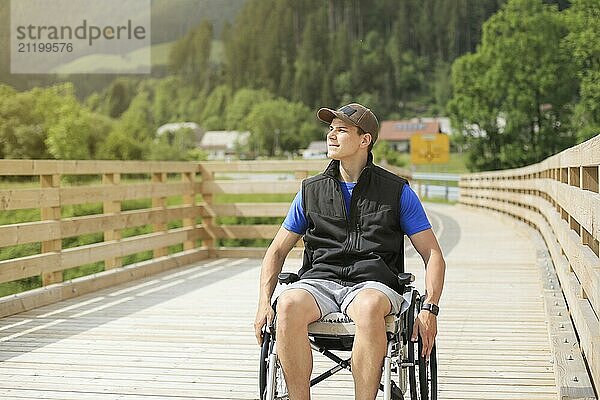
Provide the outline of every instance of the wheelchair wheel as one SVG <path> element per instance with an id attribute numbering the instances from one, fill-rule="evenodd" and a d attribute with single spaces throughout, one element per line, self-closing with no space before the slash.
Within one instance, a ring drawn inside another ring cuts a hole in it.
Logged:
<path id="1" fill-rule="evenodd" d="M 409 378 L 410 396 L 411 400 L 437 400 L 437 364 L 436 349 L 435 342 L 428 360 L 420 356 L 423 345 L 420 336 L 417 342 L 408 341 L 408 360 L 413 366 L 409 367 Z M 414 321 L 421 305 L 421 300 L 416 292 L 413 292 L 413 297 L 409 317 L 409 331 L 411 335 L 414 325 Z"/>
<path id="2" fill-rule="evenodd" d="M 263 337 L 263 341 L 261 349 L 260 357 L 259 372 L 259 388 L 260 400 L 265 400 L 267 381 L 267 371 L 269 351 L 270 347 L 271 337 L 270 333 L 265 332 Z"/>
<path id="3" fill-rule="evenodd" d="M 272 354 L 274 338 L 270 333 L 265 332 L 261 349 L 260 363 L 259 368 L 259 390 L 260 400 L 288 400 L 288 395 L 282 368 L 276 355 Z"/>

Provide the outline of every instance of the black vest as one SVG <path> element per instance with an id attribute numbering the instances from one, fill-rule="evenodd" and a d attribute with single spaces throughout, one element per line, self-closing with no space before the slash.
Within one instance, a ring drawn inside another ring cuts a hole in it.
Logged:
<path id="1" fill-rule="evenodd" d="M 398 274 L 404 271 L 404 233 L 399 224 L 399 206 L 402 189 L 407 181 L 380 167 L 373 164 L 371 153 L 366 164 L 353 191 L 349 216 L 347 213 L 339 181 L 339 161 L 333 160 L 324 172 L 303 181 L 302 186 L 303 208 L 308 221 L 308 228 L 304 237 L 305 247 L 303 265 L 299 272 L 301 278 L 325 279 L 332 280 L 347 286 L 370 280 L 381 282 L 399 292 Z"/>

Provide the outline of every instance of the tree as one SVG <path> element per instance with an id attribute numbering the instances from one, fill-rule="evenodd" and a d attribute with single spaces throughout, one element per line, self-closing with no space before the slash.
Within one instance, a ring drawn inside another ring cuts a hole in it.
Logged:
<path id="1" fill-rule="evenodd" d="M 243 87 L 267 89 L 275 95 L 294 101 L 300 101 L 312 107 L 325 104 L 338 105 L 364 94 L 378 100 L 377 108 L 383 117 L 392 113 L 423 113 L 433 108 L 442 109 L 446 104 L 435 104 L 447 100 L 447 66 L 458 56 L 475 49 L 480 40 L 482 22 L 495 12 L 505 0 L 401 0 L 380 0 L 369 2 L 352 0 L 248 0 L 225 38 L 225 81 L 235 90 Z M 436 86 L 437 78 L 444 80 Z"/>
<path id="2" fill-rule="evenodd" d="M 255 105 L 246 119 L 246 125 L 251 133 L 249 141 L 250 150 L 255 154 L 273 156 L 285 152 L 292 152 L 307 146 L 310 141 L 314 139 L 318 131 L 311 127 L 311 121 L 316 120 L 308 107 L 300 103 L 294 103 L 281 99 L 267 101 Z"/>
<path id="3" fill-rule="evenodd" d="M 45 140 L 49 153 L 56 159 L 92 159 L 96 157 L 99 148 L 112 128 L 112 120 L 105 116 L 93 113 L 87 109 L 83 108 L 71 98 L 71 101 L 62 105 L 58 110 L 54 110 L 58 115 L 58 122 L 48 129 L 48 134 Z"/>
<path id="4" fill-rule="evenodd" d="M 131 101 L 134 96 L 135 84 L 133 81 L 122 78 L 119 78 L 114 81 L 109 88 L 107 99 L 108 116 L 112 118 L 117 118 L 125 112 L 129 106 Z"/>
<path id="5" fill-rule="evenodd" d="M 174 45 L 169 56 L 169 68 L 175 73 L 181 76 L 184 82 L 198 89 L 206 88 L 208 84 L 211 74 L 209 68 L 209 60 L 213 36 L 213 29 L 212 24 L 208 21 L 204 21 Z"/>
<path id="6" fill-rule="evenodd" d="M 322 77 L 320 73 L 323 69 L 325 53 L 327 48 L 327 36 L 325 31 L 326 27 L 322 22 L 320 14 L 314 13 L 309 16 L 302 35 L 302 43 L 299 49 L 295 64 L 294 90 L 292 96 L 295 101 L 301 101 L 312 107 L 316 107 L 321 101 L 321 93 Z"/>
<path id="7" fill-rule="evenodd" d="M 406 165 L 405 161 L 401 158 L 400 153 L 393 148 L 387 141 L 378 141 L 373 149 L 373 155 L 375 162 L 381 163 L 380 162 L 384 161 L 392 165 L 401 167 Z"/>
<path id="8" fill-rule="evenodd" d="M 273 95 L 265 89 L 258 90 L 243 88 L 236 92 L 226 110 L 225 115 L 225 128 L 232 130 L 247 130 L 245 124 L 245 120 L 253 107 L 257 104 L 272 99 Z"/>
<path id="9" fill-rule="evenodd" d="M 453 68 L 454 95 L 449 105 L 449 110 L 455 124 L 463 133 L 465 143 L 469 152 L 469 167 L 473 169 L 489 169 L 518 167 L 536 162 L 573 144 L 575 136 L 569 127 L 570 115 L 570 103 L 577 89 L 577 81 L 569 78 L 575 75 L 568 55 L 560 45 L 567 32 L 565 21 L 555 6 L 545 5 L 536 0 L 511 0 L 485 24 L 482 43 L 477 52 L 463 57 L 456 61 Z"/>
<path id="10" fill-rule="evenodd" d="M 146 90 L 141 90 L 132 101 L 130 106 L 115 124 L 111 132 L 102 146 L 100 153 L 102 158 L 110 159 L 131 160 L 139 160 L 146 159 L 149 154 L 149 149 L 154 138 L 157 127 L 151 112 L 150 93 Z"/>
<path id="11" fill-rule="evenodd" d="M 600 35 L 600 2 L 593 0 L 574 0 L 572 6 L 567 12 L 567 20 L 569 24 L 570 32 L 565 41 L 565 47 L 570 51 L 577 66 L 578 75 L 581 81 L 579 93 L 579 101 L 575 108 L 574 125 L 578 130 L 578 141 L 582 142 L 600 133 Z"/>
<path id="12" fill-rule="evenodd" d="M 220 85 L 213 90 L 207 98 L 205 107 L 202 111 L 201 118 L 202 124 L 205 129 L 223 129 L 225 126 L 225 114 L 232 95 L 231 88 L 225 85 Z"/>
<path id="13" fill-rule="evenodd" d="M 63 84 L 47 88 L 36 88 L 30 91 L 19 93 L 5 86 L 0 86 L 0 141 L 3 158 L 28 158 L 87 159 L 95 157 L 99 145 L 110 130 L 112 122 L 109 118 L 95 113 L 81 105 L 74 95 L 73 84 Z"/>
<path id="14" fill-rule="evenodd" d="M 150 153 L 148 159 L 153 160 L 162 160 L 181 161 L 197 159 L 198 153 L 194 151 L 195 147 L 195 134 L 193 130 L 184 128 L 173 132 L 166 132 L 155 139 L 151 146 Z"/>

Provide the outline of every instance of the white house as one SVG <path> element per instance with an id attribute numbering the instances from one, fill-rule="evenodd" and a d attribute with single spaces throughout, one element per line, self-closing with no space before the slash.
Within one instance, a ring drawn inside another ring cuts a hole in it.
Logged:
<path id="1" fill-rule="evenodd" d="M 327 141 L 314 141 L 309 144 L 307 149 L 302 150 L 302 155 L 303 159 L 323 159 L 327 158 Z"/>
<path id="2" fill-rule="evenodd" d="M 246 131 L 242 132 L 236 131 L 207 131 L 204 134 L 198 147 L 208 152 L 208 160 L 223 160 L 237 155 L 236 148 L 239 145 L 246 145 L 251 132 Z"/>
<path id="3" fill-rule="evenodd" d="M 178 122 L 174 123 L 168 123 L 161 126 L 157 129 L 157 137 L 160 137 L 166 134 L 173 134 L 178 131 L 182 129 L 187 129 L 191 130 L 194 134 L 194 141 L 196 146 L 198 146 L 202 139 L 204 132 L 198 124 L 194 122 Z"/>

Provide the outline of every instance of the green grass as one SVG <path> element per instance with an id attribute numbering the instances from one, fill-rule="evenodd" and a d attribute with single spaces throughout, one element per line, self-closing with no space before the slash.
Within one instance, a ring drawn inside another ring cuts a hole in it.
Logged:
<path id="1" fill-rule="evenodd" d="M 80 266 L 64 270 L 63 274 L 63 278 L 65 281 L 69 280 L 99 272 L 104 271 L 104 261 L 94 263 Z"/>
<path id="2" fill-rule="evenodd" d="M 41 276 L 35 276 L 27 278 L 16 281 L 13 281 L 0 284 L 0 297 L 7 296 L 13 294 L 18 293 L 36 288 L 41 287 Z"/>

